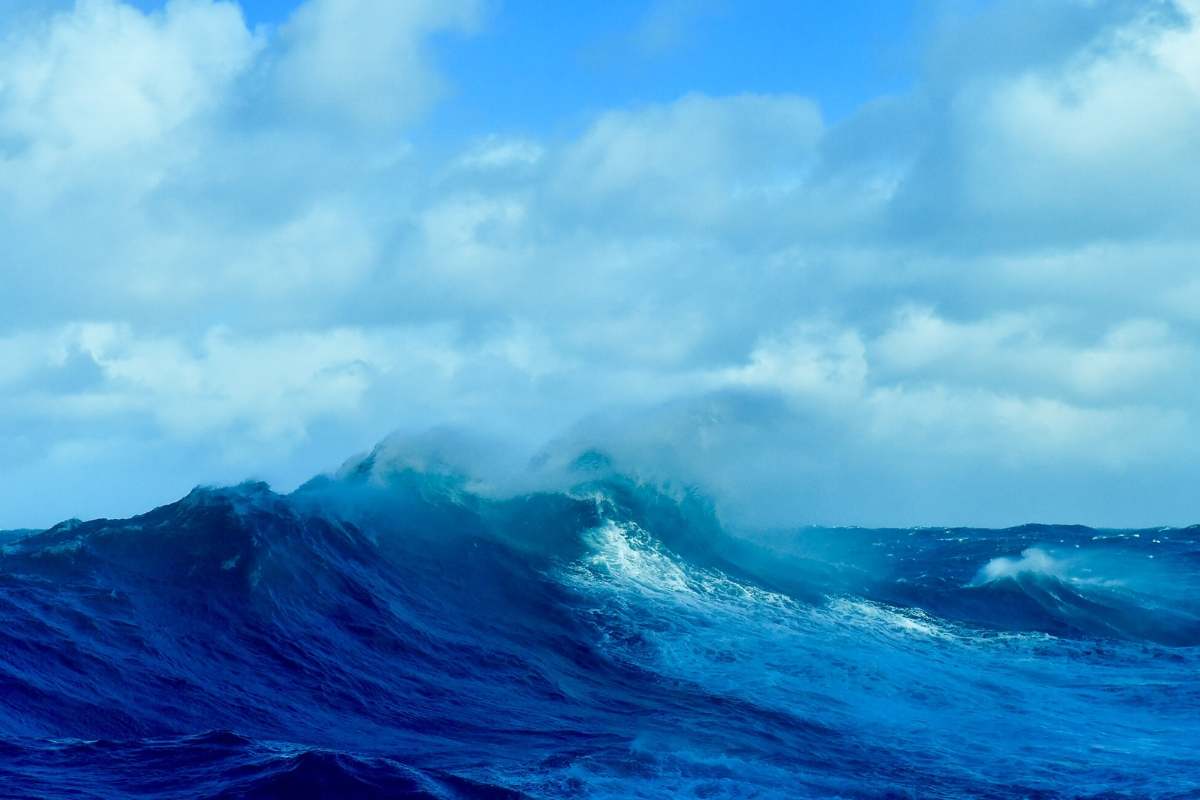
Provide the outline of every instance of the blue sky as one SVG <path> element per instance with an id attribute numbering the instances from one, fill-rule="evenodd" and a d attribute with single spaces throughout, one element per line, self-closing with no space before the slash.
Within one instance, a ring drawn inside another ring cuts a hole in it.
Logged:
<path id="1" fill-rule="evenodd" d="M 262 477 L 284 490 L 396 431 L 413 435 L 440 426 L 477 432 L 521 454 L 599 444 L 647 475 L 704 483 L 730 518 L 750 523 L 1011 524 L 1033 519 L 1115 525 L 1192 523 L 1198 472 L 1187 446 L 1199 432 L 1200 283 L 1195 223 L 1200 186 L 1200 42 L 1195 1 L 793 3 L 644 0 L 589 5 L 509 0 L 308 0 L 292 3 L 0 1 L 0 452 L 0 526 L 46 525 L 64 517 L 131 514 L 205 483 Z"/>
<path id="2" fill-rule="evenodd" d="M 447 104 L 434 119 L 448 130 L 539 132 L 579 123 L 589 115 L 615 106 L 669 101 L 692 90 L 712 94 L 794 92 L 817 99 L 826 113 L 839 118 L 878 94 L 903 90 L 912 80 L 915 63 L 913 40 L 918 10 L 907 0 L 893 3 L 851 2 L 840 4 L 805 3 L 647 2 L 629 1 L 590 5 L 513 2 L 498 8 L 494 19 L 468 47 L 444 47 L 444 65 L 458 88 L 454 103 Z"/>
<path id="3" fill-rule="evenodd" d="M 481 24 L 466 43 L 461 35 L 436 36 L 431 48 L 455 87 L 454 101 L 438 109 L 432 124 L 440 135 L 456 136 L 492 132 L 542 132 L 578 122 L 591 113 L 620 104 L 668 101 L 691 90 L 719 94 L 746 92 L 795 92 L 814 98 L 831 117 L 842 117 L 873 97 L 906 89 L 914 78 L 919 56 L 917 39 L 939 12 L 934 4 L 917 0 L 848 0 L 842 3 L 768 2 L 733 3 L 728 0 L 617 0 L 605 3 L 543 3 L 530 0 L 495 1 L 480 7 Z M 281 26 L 300 3 L 269 0 L 241 3 L 247 26 Z M 140 0 L 134 5 L 147 11 L 162 10 L 163 0 Z M 963 1 L 958 14 L 983 4 Z"/>

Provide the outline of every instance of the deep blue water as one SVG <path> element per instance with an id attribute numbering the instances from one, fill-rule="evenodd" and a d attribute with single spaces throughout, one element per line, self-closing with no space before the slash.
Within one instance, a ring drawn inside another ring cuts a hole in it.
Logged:
<path id="1" fill-rule="evenodd" d="M 691 491 L 642 485 L 595 467 L 568 488 L 501 498 L 476 494 L 469 482 L 441 473 L 385 468 L 368 458 L 357 467 L 282 497 L 261 484 L 195 491 L 183 500 L 128 520 L 75 521 L 0 538 L 0 797 L 79 798 L 154 797 L 541 797 L 920 797 L 1200 797 L 1200 529 L 1117 531 L 1034 525 L 1011 529 L 807 529 L 748 533 L 723 530 L 704 498 Z"/>

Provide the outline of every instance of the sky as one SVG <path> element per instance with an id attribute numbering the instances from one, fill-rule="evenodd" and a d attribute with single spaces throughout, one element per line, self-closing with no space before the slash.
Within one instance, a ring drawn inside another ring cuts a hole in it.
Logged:
<path id="1" fill-rule="evenodd" d="M 1115 526 L 1195 524 L 1200 407 L 1200 4 L 1194 0 L 727 2 L 723 0 L 624 0 L 584 5 L 512 0 L 76 0 L 0 0 L 0 527 L 41 527 L 69 517 L 125 516 L 177 498 L 195 485 L 260 478 L 285 491 L 389 435 L 462 430 L 521 456 L 599 445 L 642 474 L 706 486 L 727 518 L 744 524 L 1009 525 L 1033 520 Z"/>

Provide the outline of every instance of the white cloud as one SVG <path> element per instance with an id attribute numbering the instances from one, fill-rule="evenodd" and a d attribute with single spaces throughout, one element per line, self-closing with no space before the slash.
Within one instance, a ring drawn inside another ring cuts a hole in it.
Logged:
<path id="1" fill-rule="evenodd" d="M 97 368 L 98 380 L 75 391 L 58 394 L 47 403 L 48 414 L 101 422 L 106 417 L 146 416 L 157 421 L 168 435 L 190 438 L 239 429 L 260 439 L 303 437 L 306 425 L 321 414 L 353 412 L 368 386 L 367 372 L 388 366 L 381 343 L 350 330 L 273 335 L 265 339 L 242 340 L 215 328 L 193 344 L 176 337 L 139 337 L 129 326 L 104 323 L 72 325 L 48 338 L 50 360 L 62 362 L 64 348 L 84 354 Z M 46 399 L 37 384 L 27 388 L 31 400 Z"/>
<path id="2" fill-rule="evenodd" d="M 326 120 L 330 115 L 356 126 L 388 128 L 409 121 L 425 110 L 444 90 L 444 83 L 431 65 L 426 38 L 431 33 L 444 30 L 468 32 L 478 25 L 481 10 L 476 0 L 409 0 L 401 4 L 385 0 L 308 0 L 282 28 L 282 51 L 275 67 L 283 94 L 295 113 Z"/>
<path id="3" fill-rule="evenodd" d="M 0 54 L 0 137 L 15 154 L 40 161 L 93 157 L 108 151 L 143 146 L 179 129 L 223 102 L 231 84 L 252 62 L 260 42 L 246 29 L 240 9 L 235 3 L 206 0 L 171 0 L 162 12 L 146 15 L 115 0 L 81 0 L 72 11 L 59 14 L 13 38 Z"/>
<path id="4" fill-rule="evenodd" d="M 1117 323 L 1096 340 L 1079 342 L 1062 337 L 1062 321 L 1047 315 L 1011 313 L 964 323 L 945 320 L 928 309 L 906 309 L 876 343 L 877 365 L 889 378 L 956 383 L 1022 391 L 1032 391 L 1093 401 L 1112 401 L 1140 396 L 1151 386 L 1159 396 L 1178 387 L 1179 368 L 1199 362 L 1200 354 L 1189 343 L 1177 339 L 1166 324 L 1158 320 L 1128 319 Z"/>
<path id="5" fill-rule="evenodd" d="M 485 172 L 535 166 L 545 157 L 545 147 L 533 140 L 516 138 L 506 138 L 492 135 L 470 148 L 453 162 L 458 170 Z"/>
<path id="6" fill-rule="evenodd" d="M 1086 21 L 1055 42 L 1018 38 L 1005 26 L 957 32 L 918 87 L 829 125 L 811 100 L 789 94 L 685 95 L 672 101 L 596 111 L 574 131 L 484 134 L 462 145 L 407 136 L 439 98 L 454 103 L 429 38 L 482 24 L 477 4 L 309 0 L 280 29 L 249 32 L 236 4 L 177 0 L 150 14 L 113 0 L 82 0 L 73 7 L 11 21 L 0 63 L 0 445 L 12 454 L 0 507 L 27 509 L 52 468 L 75 469 L 78 480 L 116 463 L 155 487 L 159 461 L 182 483 L 262 474 L 291 482 L 392 430 L 452 422 L 494 429 L 531 447 L 594 412 L 617 408 L 627 435 L 701 454 L 681 462 L 732 496 L 749 483 L 775 486 L 770 503 L 746 488 L 740 506 L 790 519 L 859 522 L 1016 522 L 1029 515 L 1117 522 L 1186 521 L 1180 486 L 1200 476 L 1186 449 L 1197 428 L 1200 235 L 1192 227 L 1200 174 L 1192 154 L 1200 129 L 1197 27 L 1087 2 L 1044 11 Z"/>
<path id="7" fill-rule="evenodd" d="M 601 115 L 580 138 L 565 150 L 558 187 L 565 203 L 600 206 L 601 213 L 610 214 L 615 206 L 625 209 L 621 221 L 657 224 L 679 220 L 694 224 L 725 224 L 744 213 L 786 198 L 808 176 L 824 126 L 817 105 L 801 97 L 744 95 L 717 99 L 693 93 L 672 103 L 628 111 L 614 111 Z"/>
<path id="8" fill-rule="evenodd" d="M 1200 123 L 1200 79 L 1194 53 L 1200 46 L 1200 35 L 1191 16 L 1182 24 L 1170 24 L 1169 4 L 1149 4 L 1130 19 L 1123 9 L 1108 9 L 1105 4 L 1067 3 L 1062 8 L 1102 21 L 1109 10 L 1116 21 L 1108 24 L 1089 23 L 1097 29 L 1089 38 L 1047 62 L 1016 63 L 1003 70 L 943 80 L 934 114 L 924 120 L 931 149 L 906 181 L 907 211 L 926 218 L 911 221 L 926 229 L 937 221 L 956 222 L 958 230 L 948 233 L 1014 245 L 1019 235 L 1026 243 L 1075 244 L 1185 229 L 1190 225 L 1187 199 L 1200 191 L 1200 172 L 1191 156 L 1191 142 Z M 1017 60 L 1022 50 L 1015 48 L 1008 57 Z"/>
<path id="9" fill-rule="evenodd" d="M 722 382 L 737 386 L 778 391 L 797 399 L 814 399 L 836 403 L 856 400 L 863 394 L 868 372 L 865 347 L 856 332 L 836 329 L 820 325 L 808 324 L 796 326 L 781 337 L 772 337 L 761 342 L 750 352 L 748 364 L 725 371 L 720 375 Z"/>
<path id="10" fill-rule="evenodd" d="M 422 212 L 420 223 L 428 253 L 428 262 L 452 273 L 466 274 L 470 281 L 489 282 L 489 275 L 510 266 L 511 248 L 523 246 L 522 227 L 527 217 L 527 208 L 518 197 L 470 195 L 450 198 Z"/>

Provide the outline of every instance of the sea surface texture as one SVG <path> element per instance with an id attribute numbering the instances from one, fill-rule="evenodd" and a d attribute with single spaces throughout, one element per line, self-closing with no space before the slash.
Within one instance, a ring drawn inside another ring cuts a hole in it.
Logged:
<path id="1" fill-rule="evenodd" d="M 751 533 L 724 529 L 700 493 L 621 477 L 594 453 L 578 462 L 570 488 L 498 496 L 446 471 L 379 463 L 374 456 L 284 496 L 261 484 L 195 491 L 180 501 L 127 520 L 70 521 L 43 532 L 13 532 L 0 539 L 0 796 L 7 798 L 520 798 L 875 798 L 1200 797 L 1200 529 L 1126 531 L 1034 525 L 1008 529 L 805 529 Z"/>

